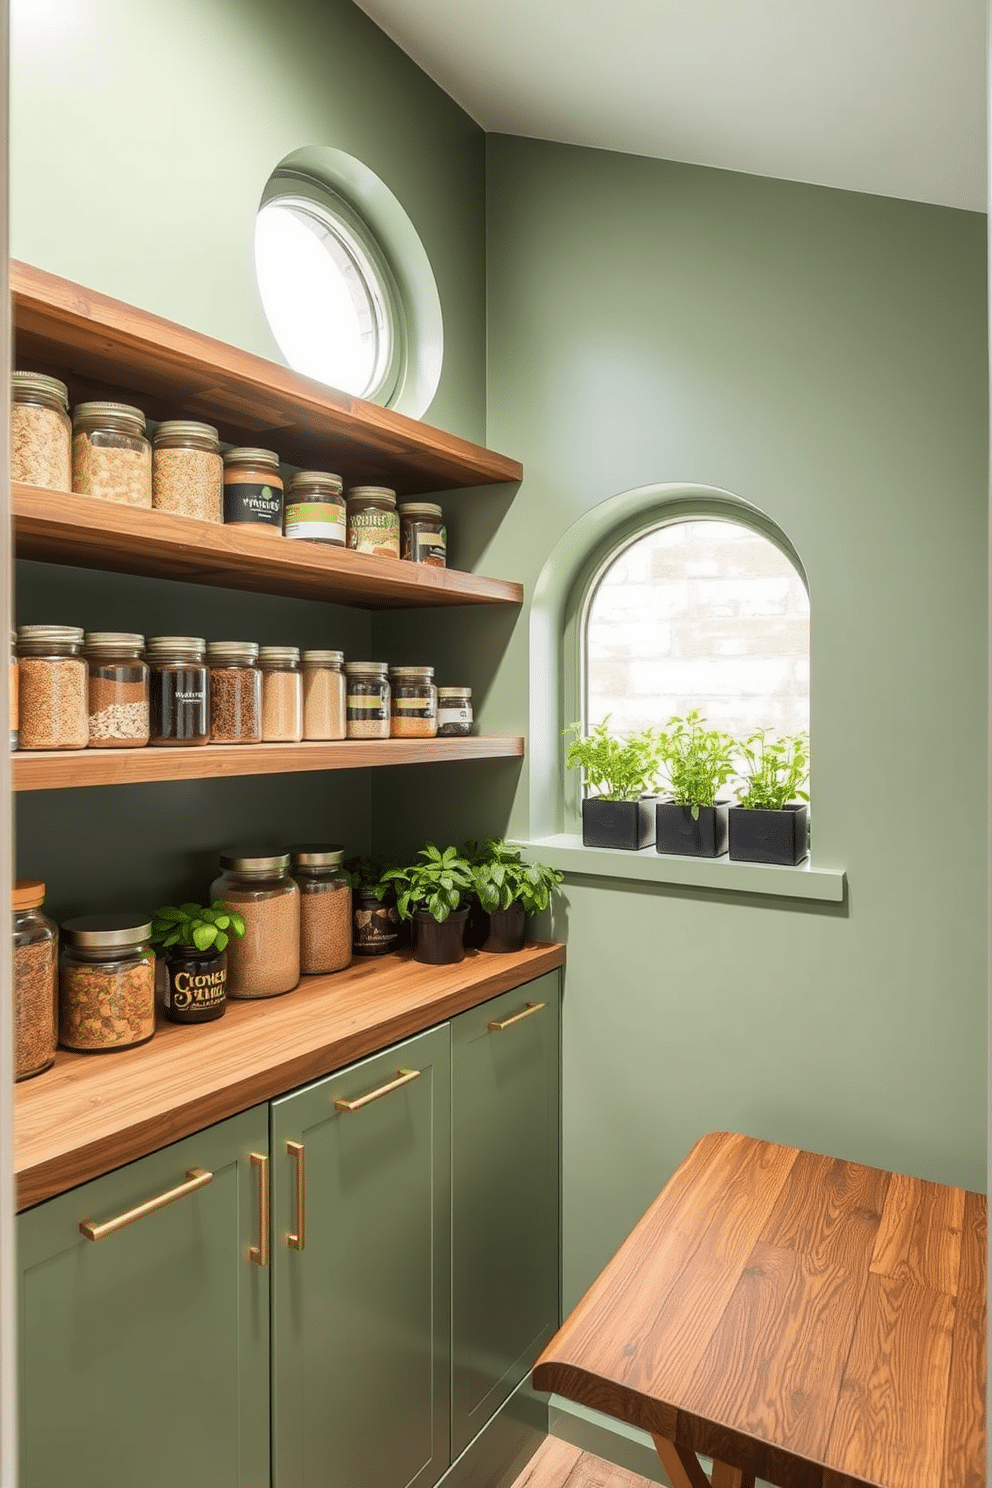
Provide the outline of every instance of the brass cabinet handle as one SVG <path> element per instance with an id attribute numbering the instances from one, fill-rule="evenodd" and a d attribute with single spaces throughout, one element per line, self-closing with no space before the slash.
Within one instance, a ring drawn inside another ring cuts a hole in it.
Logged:
<path id="1" fill-rule="evenodd" d="M 305 1202 L 305 1144 L 293 1141 L 286 1141 L 287 1151 L 295 1161 L 297 1232 L 287 1234 L 287 1243 L 290 1248 L 301 1252 L 305 1249 L 306 1231 Z"/>
<path id="2" fill-rule="evenodd" d="M 531 1016 L 546 1007 L 546 1002 L 527 1002 L 525 1009 L 509 1018 L 501 1021 L 495 1020 L 490 1021 L 487 1025 L 488 1031 L 501 1031 Z"/>
<path id="3" fill-rule="evenodd" d="M 352 1101 L 341 1099 L 334 1100 L 334 1109 L 342 1111 L 353 1112 L 359 1110 L 399 1088 L 408 1084 L 420 1076 L 422 1071 L 402 1068 L 397 1071 L 397 1078 L 378 1088 Z"/>
<path id="4" fill-rule="evenodd" d="M 259 1204 L 258 1211 L 259 1233 L 259 1244 L 249 1248 L 249 1259 L 261 1267 L 267 1266 L 269 1259 L 269 1159 L 267 1155 L 250 1152 L 251 1165 L 258 1169 L 259 1181 Z"/>
<path id="5" fill-rule="evenodd" d="M 81 1221 L 78 1229 L 89 1241 L 98 1241 L 132 1224 L 146 1216 L 208 1185 L 214 1179 L 211 1172 L 198 1168 L 186 1169 L 186 1182 L 105 1222 Z"/>

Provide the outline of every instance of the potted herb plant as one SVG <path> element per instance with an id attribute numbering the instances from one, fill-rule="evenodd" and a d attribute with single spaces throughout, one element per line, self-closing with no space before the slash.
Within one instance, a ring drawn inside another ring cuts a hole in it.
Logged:
<path id="1" fill-rule="evenodd" d="M 219 899 L 207 907 L 188 901 L 178 906 L 164 905 L 153 911 L 151 943 L 162 948 L 164 1012 L 169 1020 L 179 1023 L 200 1023 L 220 1018 L 226 1007 L 227 947 L 231 935 L 245 936 L 245 922 L 241 916 Z"/>
<path id="2" fill-rule="evenodd" d="M 569 745 L 565 767 L 583 769 L 586 784 L 598 793 L 584 799 L 582 805 L 582 841 L 587 846 L 637 850 L 652 845 L 655 839 L 654 789 L 661 757 L 659 731 L 653 728 L 632 732 L 624 738 L 610 733 L 608 715 L 584 737 L 578 737 Z M 580 725 L 575 724 L 565 733 L 580 733 Z"/>
<path id="3" fill-rule="evenodd" d="M 697 708 L 684 717 L 672 716 L 660 738 L 660 754 L 668 778 L 672 800 L 658 802 L 656 808 L 656 850 L 660 853 L 715 858 L 727 852 L 729 800 L 717 800 L 718 791 L 735 775 L 735 741 L 729 733 L 707 727 Z"/>
<path id="4" fill-rule="evenodd" d="M 523 949 L 527 916 L 545 911 L 564 874 L 545 865 L 522 862 L 519 850 L 511 848 L 500 839 L 488 839 L 480 850 L 477 843 L 466 844 L 465 857 L 470 863 L 475 885 L 476 901 L 488 920 L 486 934 L 481 943 L 482 951 L 494 953 L 509 953 Z"/>
<path id="5" fill-rule="evenodd" d="M 808 855 L 808 793 L 801 788 L 809 777 L 809 738 L 805 732 L 777 739 L 769 739 L 765 730 L 759 730 L 740 743 L 739 748 L 747 767 L 746 787 L 737 804 L 729 810 L 729 855 L 731 860 L 796 866 Z"/>
<path id="6" fill-rule="evenodd" d="M 354 954 L 366 956 L 382 955 L 395 950 L 399 942 L 400 924 L 395 904 L 395 893 L 391 884 L 384 882 L 385 863 L 367 856 L 352 856 L 344 861 L 342 866 L 352 885 L 352 947 Z"/>
<path id="7" fill-rule="evenodd" d="M 470 866 L 453 845 L 442 850 L 429 841 L 416 855 L 422 860 L 409 866 L 386 869 L 381 882 L 395 887 L 397 912 L 401 920 L 413 922 L 413 959 L 430 964 L 447 964 L 462 961 L 464 954 L 463 933 L 468 914 L 468 903 L 474 888 L 474 880 Z"/>

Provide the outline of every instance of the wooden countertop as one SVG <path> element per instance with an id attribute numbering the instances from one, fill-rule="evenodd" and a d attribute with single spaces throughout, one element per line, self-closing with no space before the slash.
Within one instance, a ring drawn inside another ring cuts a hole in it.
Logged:
<path id="1" fill-rule="evenodd" d="M 434 967 L 415 962 L 409 952 L 374 958 L 357 958 L 349 968 L 332 976 L 306 977 L 292 994 L 260 1001 L 231 1003 L 217 1022 L 194 1026 L 161 1022 L 149 1044 L 125 1052 L 83 1055 L 60 1050 L 50 1071 L 15 1086 L 15 1170 L 19 1211 L 225 1118 L 349 1064 L 565 964 L 565 948 L 559 944 L 530 943 L 519 953 L 500 955 L 472 951 L 457 965 Z"/>

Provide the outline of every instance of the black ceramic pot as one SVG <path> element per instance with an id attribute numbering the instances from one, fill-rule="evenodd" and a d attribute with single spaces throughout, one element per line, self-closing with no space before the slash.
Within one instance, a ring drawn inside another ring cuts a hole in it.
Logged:
<path id="1" fill-rule="evenodd" d="M 596 797 L 582 800 L 582 841 L 585 846 L 623 849 L 636 851 L 653 844 L 655 840 L 655 814 L 656 796 L 646 796 L 634 801 L 611 801 Z"/>
<path id="2" fill-rule="evenodd" d="M 804 861 L 808 854 L 808 804 L 792 802 L 779 810 L 753 809 L 731 807 L 729 813 L 729 856 L 732 861 L 738 861 L 795 866 Z"/>
<path id="3" fill-rule="evenodd" d="M 169 947 L 164 959 L 162 988 L 164 1012 L 168 1020 L 178 1023 L 201 1023 L 215 1020 L 224 1013 L 226 1006 L 227 960 L 226 951 L 209 950 L 202 952 L 192 946 L 177 946 Z"/>
<path id="4" fill-rule="evenodd" d="M 491 953 L 511 953 L 523 950 L 526 921 L 526 914 L 520 901 L 514 901 L 507 909 L 494 911 L 489 914 L 489 933 L 482 946 L 483 951 Z"/>
<path id="5" fill-rule="evenodd" d="M 435 965 L 459 963 L 464 957 L 465 951 L 463 939 L 465 926 L 469 912 L 467 908 L 451 912 L 443 922 L 437 922 L 428 910 L 415 910 L 413 917 L 413 958 L 420 962 Z"/>
<path id="6" fill-rule="evenodd" d="M 660 853 L 711 858 L 722 856 L 728 849 L 728 816 L 729 802 L 718 802 L 711 806 L 696 807 L 698 815 L 694 818 L 693 807 L 664 800 L 656 805 L 656 851 Z"/>

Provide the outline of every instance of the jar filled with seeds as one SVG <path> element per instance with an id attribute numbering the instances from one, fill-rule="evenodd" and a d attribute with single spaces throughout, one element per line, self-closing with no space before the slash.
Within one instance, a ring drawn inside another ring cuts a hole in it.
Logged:
<path id="1" fill-rule="evenodd" d="M 45 884 L 39 881 L 17 880 L 12 889 L 13 928 L 14 1034 L 14 1079 L 19 1081 L 40 1073 L 53 1064 L 58 1038 L 58 926 L 41 912 L 45 894 Z"/>
<path id="2" fill-rule="evenodd" d="M 450 737 L 467 736 L 472 733 L 473 723 L 472 689 L 464 687 L 440 687 L 438 690 L 437 737 Z"/>
<path id="3" fill-rule="evenodd" d="M 18 628 L 19 686 L 19 748 L 23 750 L 85 749 L 89 741 L 88 670 L 82 651 L 83 629 L 66 626 L 26 625 Z"/>
<path id="4" fill-rule="evenodd" d="M 248 846 L 231 848 L 220 855 L 221 874 L 210 887 L 210 901 L 220 900 L 243 916 L 246 934 L 241 938 L 233 936 L 228 944 L 227 997 L 237 999 L 258 999 L 287 993 L 298 985 L 300 974 L 300 894 L 296 883 L 289 875 L 290 854 Z"/>
<path id="5" fill-rule="evenodd" d="M 67 491 L 71 489 L 71 425 L 68 413 L 68 389 L 59 379 L 38 373 L 16 371 L 11 374 L 11 479 L 43 487 Z"/>
<path id="6" fill-rule="evenodd" d="M 302 655 L 303 711 L 303 739 L 308 740 L 340 740 L 346 737 L 345 679 L 342 669 L 343 655 L 340 651 L 326 650 L 305 650 Z"/>
<path id="7" fill-rule="evenodd" d="M 19 667 L 16 649 L 16 631 L 11 630 L 11 647 L 9 669 L 8 705 L 10 732 L 10 748 L 15 751 L 18 747 L 19 727 Z"/>
<path id="8" fill-rule="evenodd" d="M 68 920 L 62 926 L 63 948 L 60 969 L 60 1043 L 65 1047 L 84 1052 L 124 1049 L 151 1039 L 155 1028 L 155 955 L 149 943 L 152 923 L 136 915 L 100 915 Z"/>
<path id="9" fill-rule="evenodd" d="M 141 410 L 130 405 L 108 402 L 86 402 L 76 406 L 73 412 L 72 465 L 72 489 L 77 493 L 94 496 L 131 506 L 148 508 L 152 507 L 152 468 L 151 445 L 146 435 L 146 419 Z"/>
<path id="10" fill-rule="evenodd" d="M 282 533 L 284 491 L 278 454 L 266 449 L 239 447 L 227 451 L 223 456 L 224 474 L 223 521 L 227 524 L 261 526 Z"/>
<path id="11" fill-rule="evenodd" d="M 212 642 L 207 645 L 206 658 L 210 674 L 210 739 L 213 744 L 252 744 L 260 742 L 262 737 L 262 677 L 258 665 L 259 646 L 251 642 Z"/>
<path id="12" fill-rule="evenodd" d="M 148 744 L 150 735 L 149 706 L 149 668 L 143 657 L 144 636 L 132 633 L 90 632 L 85 636 L 84 651 L 89 670 L 88 687 L 89 743 L 90 747 L 140 747 Z"/>
<path id="13" fill-rule="evenodd" d="M 391 714 L 390 732 L 392 737 L 434 738 L 437 731 L 437 694 L 433 681 L 434 671 L 433 667 L 403 666 L 388 669 L 391 694 Z"/>
<path id="14" fill-rule="evenodd" d="M 152 489 L 154 507 L 167 512 L 215 523 L 223 522 L 223 465 L 216 428 L 207 424 L 184 420 L 168 420 L 158 424 L 153 443 Z"/>
<path id="15" fill-rule="evenodd" d="M 210 735 L 209 675 L 205 660 L 205 640 L 200 637 L 149 637 L 146 653 L 150 668 L 150 744 L 162 746 L 194 746 L 208 743 Z"/>
<path id="16" fill-rule="evenodd" d="M 346 504 L 342 492 L 342 482 L 339 476 L 327 472 L 311 471 L 299 471 L 291 478 L 285 497 L 284 534 L 288 538 L 344 547 L 346 543 L 347 531 Z"/>
<path id="17" fill-rule="evenodd" d="M 400 546 L 400 531 L 399 518 L 396 508 L 396 492 L 388 488 L 364 486 L 353 488 L 348 492 L 347 507 L 347 546 L 357 551 L 378 556 L 399 558 Z"/>
<path id="18" fill-rule="evenodd" d="M 405 503 L 399 507 L 401 530 L 401 555 L 404 560 L 440 567 L 446 567 L 446 530 L 441 507 L 433 502 Z"/>
<path id="19" fill-rule="evenodd" d="M 292 873 L 300 892 L 301 972 L 306 975 L 336 972 L 348 966 L 352 957 L 352 897 L 350 880 L 342 868 L 343 848 L 335 845 L 308 845 L 291 848 Z"/>
<path id="20" fill-rule="evenodd" d="M 384 739 L 390 736 L 390 689 L 387 664 L 375 662 L 349 662 L 345 664 L 346 682 L 346 729 L 348 739 Z"/>
<path id="21" fill-rule="evenodd" d="M 294 647 L 264 646 L 259 649 L 259 663 L 262 675 L 262 739 L 266 742 L 299 742 L 302 737 L 302 685 L 299 648 Z"/>

